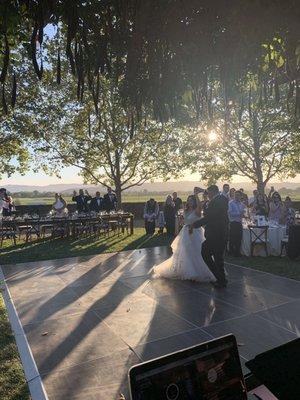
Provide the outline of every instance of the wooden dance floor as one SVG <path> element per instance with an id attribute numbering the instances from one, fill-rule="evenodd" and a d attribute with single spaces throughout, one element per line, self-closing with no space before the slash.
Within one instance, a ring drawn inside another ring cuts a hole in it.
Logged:
<path id="1" fill-rule="evenodd" d="M 149 280 L 148 272 L 153 265 L 161 262 L 170 255 L 167 248 L 161 247 L 101 255 L 4 266 L 2 267 L 11 295 L 47 393 L 50 400 L 107 400 L 118 399 L 121 392 L 128 399 L 127 378 L 128 369 L 134 364 L 230 333 L 236 334 L 242 363 L 259 353 L 300 336 L 300 282 L 228 264 L 229 286 L 225 289 L 213 289 L 210 285 L 179 281 L 160 280 Z"/>

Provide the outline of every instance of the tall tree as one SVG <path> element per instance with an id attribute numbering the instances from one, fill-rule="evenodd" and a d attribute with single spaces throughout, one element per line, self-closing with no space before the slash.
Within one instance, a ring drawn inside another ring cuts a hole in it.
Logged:
<path id="1" fill-rule="evenodd" d="M 178 132 L 175 126 L 171 123 L 162 124 L 150 119 L 145 109 L 142 117 L 138 119 L 133 109 L 123 101 L 120 95 L 121 85 L 102 77 L 99 81 L 99 96 L 97 100 L 97 107 L 102 113 L 97 115 L 93 112 L 95 99 L 86 100 L 84 104 L 80 105 L 70 100 L 71 95 L 66 84 L 66 93 L 62 96 L 62 91 L 54 88 L 54 92 L 42 95 L 42 101 L 39 105 L 39 114 L 35 116 L 36 153 L 41 163 L 49 170 L 59 171 L 62 166 L 73 166 L 78 167 L 86 183 L 100 184 L 104 186 L 112 186 L 116 193 L 120 205 L 123 191 L 159 177 L 166 179 L 179 174 L 182 170 L 181 158 L 179 152 Z"/>
<path id="2" fill-rule="evenodd" d="M 229 178 L 235 174 L 247 177 L 256 184 L 259 191 L 263 192 L 268 182 L 273 178 L 282 176 L 286 177 L 295 176 L 299 167 L 296 161 L 299 148 L 299 122 L 290 115 L 285 105 L 288 89 L 286 88 L 285 93 L 278 93 L 274 90 L 263 104 L 261 100 L 262 92 L 248 91 L 247 105 L 240 107 L 232 102 L 227 107 L 221 98 L 215 101 L 215 118 L 210 125 L 204 124 L 199 126 L 202 136 L 201 146 L 206 149 L 206 156 L 205 163 L 198 164 L 194 168 L 201 172 L 202 177 L 212 181 L 222 178 Z M 194 147 L 193 152 L 197 151 Z"/>

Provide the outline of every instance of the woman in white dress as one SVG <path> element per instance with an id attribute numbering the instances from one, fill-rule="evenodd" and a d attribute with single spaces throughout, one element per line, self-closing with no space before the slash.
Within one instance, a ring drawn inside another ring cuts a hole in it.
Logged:
<path id="1" fill-rule="evenodd" d="M 152 271 L 155 279 L 160 277 L 187 280 L 192 280 L 200 282 L 215 282 L 216 278 L 207 266 L 204 261 L 201 254 L 202 243 L 204 240 L 204 232 L 203 228 L 192 228 L 192 224 L 197 220 L 201 218 L 201 205 L 196 190 L 195 194 L 188 197 L 184 213 L 184 225 L 180 232 L 171 245 L 173 251 L 173 255 L 162 263 L 154 267 Z"/>
<path id="2" fill-rule="evenodd" d="M 55 196 L 55 201 L 52 206 L 52 212 L 57 216 L 62 216 L 67 214 L 68 212 L 67 208 L 67 204 L 60 194 L 56 193 Z"/>

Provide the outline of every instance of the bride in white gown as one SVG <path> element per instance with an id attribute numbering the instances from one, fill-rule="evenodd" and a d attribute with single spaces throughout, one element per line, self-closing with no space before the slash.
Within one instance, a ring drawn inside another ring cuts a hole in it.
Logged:
<path id="1" fill-rule="evenodd" d="M 197 194 L 188 196 L 186 207 L 184 213 L 184 225 L 180 232 L 171 245 L 174 254 L 168 259 L 153 268 L 152 272 L 155 279 L 160 277 L 177 279 L 192 280 L 202 282 L 215 282 L 216 278 L 205 263 L 201 254 L 202 242 L 205 241 L 203 228 L 192 228 L 192 224 L 201 218 L 201 208 L 200 201 Z"/>

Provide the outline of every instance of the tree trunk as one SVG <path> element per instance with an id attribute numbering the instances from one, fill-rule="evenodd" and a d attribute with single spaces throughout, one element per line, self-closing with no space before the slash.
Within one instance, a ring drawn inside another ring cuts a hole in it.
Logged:
<path id="1" fill-rule="evenodd" d="M 120 182 L 115 182 L 115 192 L 117 199 L 117 205 L 118 209 L 121 209 L 122 207 L 122 192 Z"/>
<path id="2" fill-rule="evenodd" d="M 259 193 L 264 195 L 265 193 L 265 182 L 261 179 L 260 178 L 257 182 L 257 189 Z"/>

